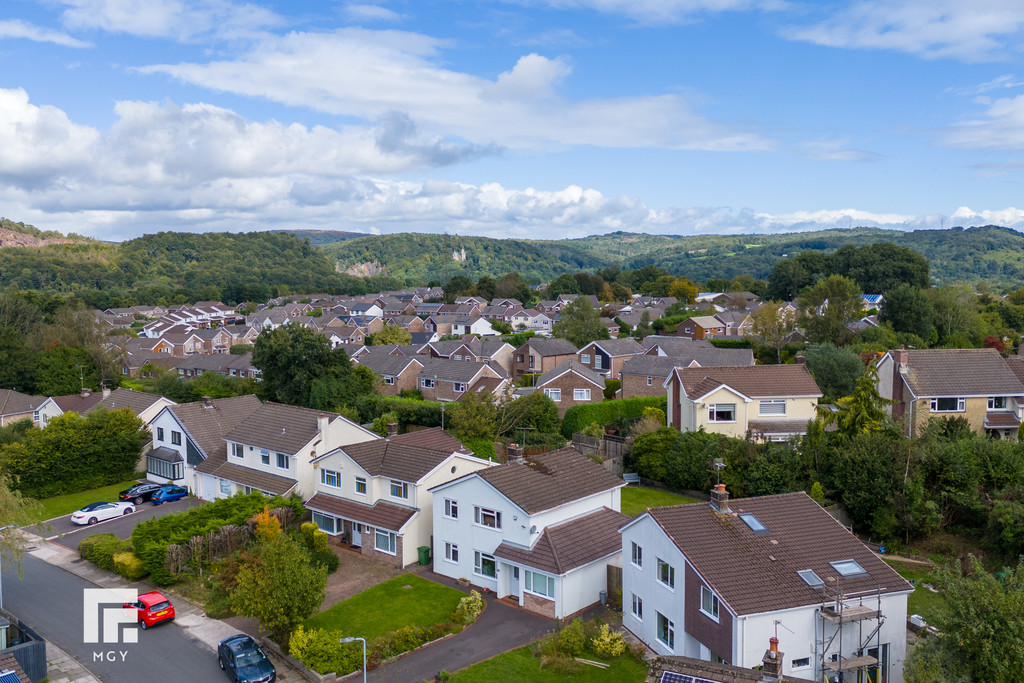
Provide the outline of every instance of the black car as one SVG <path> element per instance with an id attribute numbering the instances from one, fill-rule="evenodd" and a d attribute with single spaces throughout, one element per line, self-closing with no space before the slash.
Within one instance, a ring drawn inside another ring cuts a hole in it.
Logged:
<path id="1" fill-rule="evenodd" d="M 150 501 L 154 493 L 162 488 L 163 484 L 149 483 L 141 483 L 118 493 L 118 499 L 125 501 L 131 501 L 138 505 L 145 501 Z"/>
<path id="2" fill-rule="evenodd" d="M 276 670 L 265 653 L 250 636 L 243 634 L 237 634 L 221 641 L 218 650 L 218 657 L 220 668 L 228 673 L 232 681 L 239 683 L 273 683 L 276 679 Z"/>

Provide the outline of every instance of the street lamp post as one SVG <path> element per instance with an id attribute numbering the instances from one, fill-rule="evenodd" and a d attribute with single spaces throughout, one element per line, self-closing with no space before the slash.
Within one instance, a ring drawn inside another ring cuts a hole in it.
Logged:
<path id="1" fill-rule="evenodd" d="M 362 637 L 343 637 L 339 639 L 339 643 L 345 644 L 346 643 L 351 643 L 357 641 L 361 641 L 362 645 L 362 651 L 363 661 L 362 666 L 363 678 L 363 682 L 366 683 L 367 678 L 366 665 L 366 640 Z"/>
<path id="2" fill-rule="evenodd" d="M 2 577 L 2 551 L 0 551 L 0 610 L 4 609 L 3 608 L 3 600 Z M 17 528 L 17 525 L 7 525 L 0 528 L 0 534 L 9 529 Z"/>

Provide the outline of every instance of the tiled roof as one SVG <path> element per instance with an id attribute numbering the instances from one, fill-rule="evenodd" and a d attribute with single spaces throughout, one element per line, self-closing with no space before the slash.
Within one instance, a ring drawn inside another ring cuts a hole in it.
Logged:
<path id="1" fill-rule="evenodd" d="M 207 407 L 202 401 L 180 404 L 169 408 L 186 431 L 206 457 L 209 467 L 217 466 L 226 460 L 226 444 L 224 440 L 225 435 L 235 428 L 259 409 L 263 405 L 255 395 L 243 395 L 243 396 L 215 399 Z"/>
<path id="2" fill-rule="evenodd" d="M 475 475 L 481 477 L 526 512 L 531 514 L 547 510 L 568 502 L 623 486 L 623 481 L 586 456 L 571 448 L 564 449 L 528 457 L 525 463 L 511 463 L 479 471 Z"/>
<path id="3" fill-rule="evenodd" d="M 184 459 L 179 451 L 166 447 L 159 447 L 147 451 L 145 455 L 148 457 L 152 457 L 163 461 L 172 463 L 185 461 Z"/>
<path id="4" fill-rule="evenodd" d="M 369 353 L 361 356 L 358 360 L 359 364 L 363 365 L 380 374 L 391 376 L 398 376 L 411 364 L 416 372 L 424 366 L 421 360 L 403 355 L 390 355 Z"/>
<path id="5" fill-rule="evenodd" d="M 403 507 L 383 502 L 378 502 L 374 505 L 370 506 L 321 493 L 317 493 L 304 504 L 307 508 L 330 514 L 377 528 L 398 532 L 418 512 L 414 509 Z"/>
<path id="6" fill-rule="evenodd" d="M 624 337 L 619 339 L 611 339 L 595 341 L 590 345 L 596 346 L 612 356 L 621 356 L 643 354 L 646 350 L 639 342 L 630 337 Z"/>
<path id="7" fill-rule="evenodd" d="M 680 379 L 688 397 L 694 399 L 705 395 L 719 386 L 724 384 L 750 398 L 785 396 L 822 396 L 821 392 L 806 366 L 801 364 L 791 365 L 766 365 L 743 367 L 709 367 L 677 368 L 676 373 Z"/>
<path id="8" fill-rule="evenodd" d="M 671 336 L 657 335 L 648 335 L 641 343 L 645 348 L 649 350 L 655 347 L 660 347 L 665 354 L 671 356 L 685 356 L 691 354 L 695 348 L 701 347 L 709 349 L 716 348 L 707 340 L 692 340 L 685 338 Z"/>
<path id="9" fill-rule="evenodd" d="M 305 408 L 275 403 L 266 403 L 224 436 L 225 439 L 286 454 L 294 454 L 311 441 L 319 432 L 319 417 L 322 413 L 332 420 L 338 417 L 336 414 Z"/>
<path id="10" fill-rule="evenodd" d="M 578 350 L 569 340 L 562 338 L 541 339 L 537 338 L 531 338 L 526 343 L 535 353 L 541 356 L 571 355 L 575 355 Z"/>
<path id="11" fill-rule="evenodd" d="M 575 360 L 567 360 L 537 378 L 536 386 L 539 387 L 557 378 L 567 372 L 573 372 L 588 381 L 592 383 L 603 390 L 605 386 L 603 378 L 590 368 L 582 364 Z"/>
<path id="12" fill-rule="evenodd" d="M 84 396 L 80 393 L 66 396 L 57 396 L 51 397 L 56 405 L 60 408 L 62 412 L 75 412 L 82 415 L 103 398 L 102 392 L 91 392 L 88 396 Z"/>
<path id="13" fill-rule="evenodd" d="M 675 367 L 689 367 L 695 364 L 701 367 L 723 367 L 732 366 L 737 367 L 754 366 L 753 352 L 749 349 L 721 349 L 713 348 L 695 348 L 688 354 L 672 356 L 639 355 L 625 361 L 619 374 L 645 375 L 661 377 L 667 377 Z"/>
<path id="14" fill-rule="evenodd" d="M 690 322 L 703 328 L 711 328 L 724 327 L 724 323 L 719 319 L 712 315 L 707 316 L 694 316 L 687 319 L 679 324 L 683 326 L 686 322 Z"/>
<path id="15" fill-rule="evenodd" d="M 736 614 L 743 615 L 822 603 L 822 590 L 811 587 L 800 578 L 798 571 L 812 569 L 833 594 L 836 580 L 840 579 L 840 589 L 845 594 L 887 593 L 912 590 L 907 582 L 804 492 L 729 500 L 730 514 L 719 514 L 707 503 L 654 508 L 646 511 L 682 552 L 708 584 Z M 867 573 L 862 575 L 842 577 L 828 562 L 854 559 Z M 740 513 L 752 513 L 768 532 L 756 535 L 740 517 Z"/>
<path id="16" fill-rule="evenodd" d="M 467 396 L 474 394 L 492 394 L 508 380 L 503 378 L 481 377 L 470 387 L 456 399 L 456 402 L 461 401 Z"/>
<path id="17" fill-rule="evenodd" d="M 917 397 L 946 396 L 977 396 L 1024 395 L 1024 385 L 996 349 L 928 349 L 924 350 L 907 350 L 907 372 L 903 375 L 909 388 Z"/>
<path id="18" fill-rule="evenodd" d="M 473 454 L 462 443 L 439 428 L 433 428 L 408 433 L 384 439 L 377 439 L 345 446 L 340 449 L 354 460 L 371 476 L 381 476 L 409 482 L 417 482 L 454 453 Z"/>
<path id="19" fill-rule="evenodd" d="M 579 518 L 546 528 L 532 548 L 527 549 L 503 543 L 493 552 L 494 556 L 528 566 L 552 574 L 560 575 L 621 550 L 621 537 L 618 530 L 630 521 L 630 517 L 604 506 L 599 510 Z"/>
<path id="20" fill-rule="evenodd" d="M 136 391 L 122 387 L 116 389 L 108 396 L 93 406 L 89 412 L 100 407 L 110 410 L 129 408 L 137 415 L 149 408 L 154 404 L 165 398 L 159 395 Z"/>
<path id="21" fill-rule="evenodd" d="M 0 415 L 13 415 L 21 413 L 34 412 L 41 404 L 47 400 L 47 397 L 27 395 L 19 392 L 6 389 L 0 390 Z"/>
<path id="22" fill-rule="evenodd" d="M 214 476 L 276 495 L 284 495 L 295 487 L 297 482 L 293 479 L 255 469 L 232 463 L 223 463 L 212 473 Z"/>
<path id="23" fill-rule="evenodd" d="M 985 415 L 984 424 L 984 428 L 1005 429 L 1014 429 L 1018 428 L 1020 424 L 1020 420 L 1012 412 L 990 412 Z"/>
<path id="24" fill-rule="evenodd" d="M 748 422 L 748 430 L 755 435 L 784 435 L 805 434 L 807 430 L 808 420 L 764 420 L 756 421 L 752 420 Z"/>
<path id="25" fill-rule="evenodd" d="M 440 381 L 468 382 L 474 379 L 483 368 L 488 366 L 482 363 L 450 360 L 441 358 L 423 358 L 424 367 L 418 372 L 418 377 L 425 378 L 431 378 L 436 377 Z"/>

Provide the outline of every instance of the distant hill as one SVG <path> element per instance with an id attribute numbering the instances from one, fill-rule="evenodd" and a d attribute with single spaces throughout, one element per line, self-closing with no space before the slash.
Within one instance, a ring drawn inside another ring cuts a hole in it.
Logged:
<path id="1" fill-rule="evenodd" d="M 59 244 L 67 244 L 84 243 L 94 241 L 87 238 L 74 234 L 64 235 L 56 231 L 42 231 L 31 225 L 19 222 L 15 222 L 5 218 L 0 218 L 0 247 L 32 247 L 47 246 Z"/>
<path id="2" fill-rule="evenodd" d="M 832 251 L 847 244 L 860 246 L 877 242 L 890 242 L 916 250 L 930 260 L 933 283 L 985 280 L 996 289 L 1024 287 L 1024 234 L 1007 228 L 988 226 L 905 232 L 867 227 L 765 235 L 662 236 L 619 232 L 570 240 L 500 240 L 488 238 L 406 233 L 355 238 L 321 247 L 341 271 L 359 276 L 385 274 L 393 278 L 425 281 L 436 279 L 443 281 L 460 274 L 475 280 L 482 276 L 496 277 L 515 269 L 531 281 L 548 281 L 562 273 L 616 266 L 633 269 L 653 264 L 702 283 L 710 278 L 731 278 L 744 273 L 766 279 L 777 261 L 805 250 Z"/>
<path id="3" fill-rule="evenodd" d="M 290 230 L 276 230 L 270 231 L 293 235 L 301 239 L 308 238 L 313 246 L 318 246 L 365 236 L 365 233 L 329 230 L 299 229 Z"/>

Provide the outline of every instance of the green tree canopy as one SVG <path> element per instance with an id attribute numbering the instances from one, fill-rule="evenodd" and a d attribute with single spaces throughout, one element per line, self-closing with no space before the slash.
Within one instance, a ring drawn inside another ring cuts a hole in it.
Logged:
<path id="1" fill-rule="evenodd" d="M 601 319 L 599 311 L 595 309 L 589 299 L 579 296 L 561 310 L 561 320 L 553 327 L 553 335 L 560 337 L 564 337 L 580 348 L 593 341 L 603 339 L 609 339 L 609 334 L 607 328 Z"/>
<path id="2" fill-rule="evenodd" d="M 897 332 L 914 334 L 926 341 L 930 339 L 935 331 L 934 323 L 935 311 L 931 300 L 925 291 L 903 282 L 884 294 L 884 302 L 879 319 L 892 325 L 893 329 Z"/>
<path id="3" fill-rule="evenodd" d="M 809 345 L 806 353 L 808 369 L 824 395 L 823 401 L 832 402 L 854 392 L 857 379 L 864 374 L 864 364 L 858 355 L 848 348 L 839 348 L 829 343 Z"/>
<path id="4" fill-rule="evenodd" d="M 83 386 L 93 390 L 100 390 L 100 376 L 99 371 L 89 354 L 83 348 L 62 346 L 51 346 L 35 356 L 35 392 L 44 396 L 61 396 L 79 393 Z"/>
<path id="5" fill-rule="evenodd" d="M 371 335 L 372 345 L 377 345 L 379 346 L 391 344 L 406 345 L 410 344 L 412 339 L 411 334 L 408 329 L 400 327 L 396 325 L 385 325 L 379 332 Z"/>
<path id="6" fill-rule="evenodd" d="M 266 399 L 293 405 L 311 407 L 313 385 L 315 381 L 331 377 L 343 377 L 352 370 L 344 350 L 332 349 L 327 338 L 303 326 L 288 324 L 262 334 L 257 338 L 253 353 L 253 363 L 262 373 L 261 392 Z"/>
<path id="7" fill-rule="evenodd" d="M 860 296 L 861 292 L 856 282 L 844 276 L 832 275 L 818 281 L 812 288 L 802 293 L 799 298 L 800 307 L 804 315 L 808 339 L 813 342 L 843 343 L 853 335 L 846 325 L 861 314 L 862 308 Z"/>

